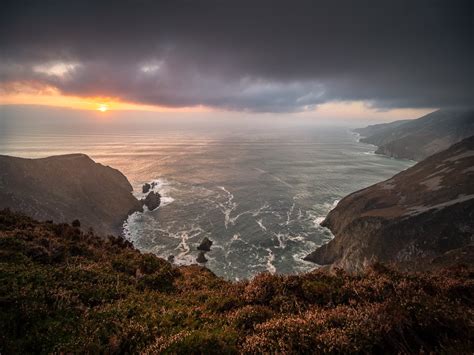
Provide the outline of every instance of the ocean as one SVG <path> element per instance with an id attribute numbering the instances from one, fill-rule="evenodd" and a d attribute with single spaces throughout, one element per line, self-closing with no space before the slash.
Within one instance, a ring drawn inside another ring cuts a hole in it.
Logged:
<path id="1" fill-rule="evenodd" d="M 156 210 L 132 214 L 124 224 L 124 235 L 140 250 L 153 253 L 164 258 L 173 255 L 176 264 L 191 264 L 196 262 L 197 247 L 205 236 L 213 241 L 211 251 L 206 254 L 208 268 L 216 274 L 232 280 L 247 279 L 260 272 L 281 273 L 297 273 L 315 269 L 315 264 L 304 261 L 303 257 L 332 238 L 330 231 L 320 225 L 325 216 L 346 195 L 385 179 L 411 166 L 413 162 L 393 159 L 374 154 L 375 146 L 359 143 L 358 136 L 346 128 L 305 125 L 300 127 L 250 128 L 215 129 L 154 129 L 120 132 L 62 132 L 58 133 L 22 132 L 0 135 L 0 154 L 34 158 L 60 154 L 80 152 L 87 154 L 96 161 L 123 171 L 133 186 L 136 197 L 142 197 L 141 188 L 145 182 L 156 182 L 155 188 L 162 196 L 162 205 Z"/>

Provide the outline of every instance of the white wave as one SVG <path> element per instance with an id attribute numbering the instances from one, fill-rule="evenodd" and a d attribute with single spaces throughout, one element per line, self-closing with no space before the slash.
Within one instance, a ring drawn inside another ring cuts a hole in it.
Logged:
<path id="1" fill-rule="evenodd" d="M 228 228 L 228 224 L 231 223 L 235 223 L 236 218 L 238 218 L 238 215 L 232 222 L 231 219 L 230 214 L 236 209 L 238 205 L 233 201 L 234 197 L 234 195 L 227 190 L 224 186 L 218 186 L 218 188 L 225 192 L 227 195 L 227 199 L 228 200 L 223 203 L 217 203 L 221 211 L 224 215 L 224 224 L 226 229 Z"/>
<path id="2" fill-rule="evenodd" d="M 313 223 L 316 228 L 320 227 L 322 222 L 324 221 L 327 216 L 327 214 L 337 206 L 340 201 L 338 198 L 331 203 L 324 203 L 324 209 L 327 210 L 326 214 L 322 215 L 318 215 L 313 218 Z"/>
<path id="3" fill-rule="evenodd" d="M 231 240 L 233 241 L 242 240 L 240 237 L 240 235 L 241 234 L 237 233 L 233 235 Z"/>
<path id="4" fill-rule="evenodd" d="M 294 202 L 287 213 L 287 218 L 286 225 L 289 225 L 291 216 L 293 212 L 295 205 L 295 204 Z"/>
<path id="5" fill-rule="evenodd" d="M 272 274 L 275 274 L 276 272 L 276 268 L 273 264 L 274 259 L 275 261 L 275 256 L 271 249 L 270 248 L 266 248 L 268 255 L 266 265 L 267 270 Z"/>
<path id="6" fill-rule="evenodd" d="M 263 220 L 261 219 L 257 220 L 256 221 L 256 222 L 260 227 L 263 231 L 267 231 L 267 229 L 263 224 Z"/>
<path id="7" fill-rule="evenodd" d="M 139 221 L 141 217 L 141 212 L 134 212 L 134 213 L 128 216 L 127 220 L 125 220 L 122 226 L 122 233 L 125 239 L 133 243 L 134 243 L 138 240 L 138 236 L 137 234 L 132 232 L 132 226 L 137 223 L 139 223 Z"/>
<path id="8" fill-rule="evenodd" d="M 265 202 L 264 205 L 263 205 L 259 208 L 253 212 L 252 211 L 252 216 L 255 217 L 264 211 L 271 206 L 267 203 L 269 202 Z"/>
<path id="9" fill-rule="evenodd" d="M 288 235 L 287 238 L 289 240 L 299 242 L 305 242 L 306 240 L 303 236 L 299 235 L 294 236 L 290 235 Z"/>
<path id="10" fill-rule="evenodd" d="M 282 249 L 286 248 L 286 241 L 284 240 L 286 236 L 285 234 L 280 233 L 276 233 L 274 234 L 277 239 L 279 244 L 278 247 L 278 248 Z"/>
<path id="11" fill-rule="evenodd" d="M 326 216 L 319 216 L 315 218 L 314 221 L 313 220 L 315 226 L 320 226 L 323 221 L 324 221 L 325 217 Z"/>
<path id="12" fill-rule="evenodd" d="M 161 199 L 160 206 L 163 207 L 175 201 L 175 199 L 169 196 L 164 196 L 162 195 Z"/>

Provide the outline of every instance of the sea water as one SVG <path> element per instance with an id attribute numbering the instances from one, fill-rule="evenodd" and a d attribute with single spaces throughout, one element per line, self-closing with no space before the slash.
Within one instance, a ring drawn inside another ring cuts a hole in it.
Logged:
<path id="1" fill-rule="evenodd" d="M 218 275 L 234 280 L 248 278 L 260 272 L 281 273 L 297 273 L 314 269 L 316 265 L 302 260 L 306 255 L 332 238 L 331 232 L 320 224 L 329 211 L 347 194 L 388 178 L 414 163 L 374 154 L 375 147 L 358 142 L 358 137 L 347 128 L 309 126 L 280 129 L 245 129 L 229 131 L 178 130 L 154 129 L 113 133 L 104 132 L 100 134 L 71 132 L 52 133 L 36 132 L 3 135 L 0 141 L 0 153 L 31 158 L 78 152 L 87 154 L 97 162 L 117 168 L 125 174 L 131 183 L 138 198 L 143 197 L 142 184 L 155 181 L 155 188 L 162 196 L 162 205 L 155 210 L 132 214 L 124 224 L 124 235 L 140 250 L 153 253 L 164 258 L 173 255 L 175 264 L 196 264 L 197 247 L 205 236 L 213 241 L 211 251 L 206 254 L 208 268 Z"/>

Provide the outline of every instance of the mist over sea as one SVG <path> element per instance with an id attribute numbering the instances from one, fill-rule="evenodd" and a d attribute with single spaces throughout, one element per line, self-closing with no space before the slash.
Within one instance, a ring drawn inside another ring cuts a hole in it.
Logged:
<path id="1" fill-rule="evenodd" d="M 60 154 L 80 152 L 87 154 L 97 162 L 117 168 L 125 174 L 133 186 L 137 197 L 141 197 L 141 186 L 146 182 L 157 181 L 157 189 L 163 196 L 163 205 L 156 210 L 133 214 L 124 225 L 124 234 L 140 250 L 154 253 L 165 258 L 174 254 L 176 264 L 193 264 L 198 254 L 196 248 L 205 236 L 214 242 L 211 251 L 205 255 L 209 259 L 207 266 L 214 272 L 229 279 L 248 278 L 259 272 L 293 273 L 311 270 L 316 266 L 301 259 L 332 237 L 331 233 L 319 224 L 340 199 L 350 193 L 385 179 L 410 166 L 412 162 L 397 160 L 374 154 L 375 147 L 358 142 L 358 137 L 345 127 L 326 127 L 308 124 L 302 126 L 250 127 L 244 125 L 227 127 L 140 127 L 114 131 L 58 130 L 38 131 L 25 128 L 0 132 L 0 154 L 34 158 Z"/>

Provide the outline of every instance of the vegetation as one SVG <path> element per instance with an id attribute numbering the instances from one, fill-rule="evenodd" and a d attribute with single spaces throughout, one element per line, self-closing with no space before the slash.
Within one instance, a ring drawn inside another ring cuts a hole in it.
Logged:
<path id="1" fill-rule="evenodd" d="M 417 352 L 472 353 L 474 348 L 473 314 L 474 279 L 471 270 L 461 267 L 424 274 L 402 273 L 377 264 L 362 275 L 349 275 L 341 271 L 335 272 L 318 271 L 296 276 L 257 275 L 252 281 L 232 283 L 219 278 L 206 269 L 198 266 L 177 267 L 150 254 L 141 254 L 128 242 L 118 238 L 101 239 L 92 232 L 84 233 L 79 228 L 64 224 L 42 223 L 6 210 L 0 212 L 0 354 L 53 352 L 96 353 L 203 353 L 207 354 L 258 353 L 324 353 L 373 352 L 396 353 Z"/>

